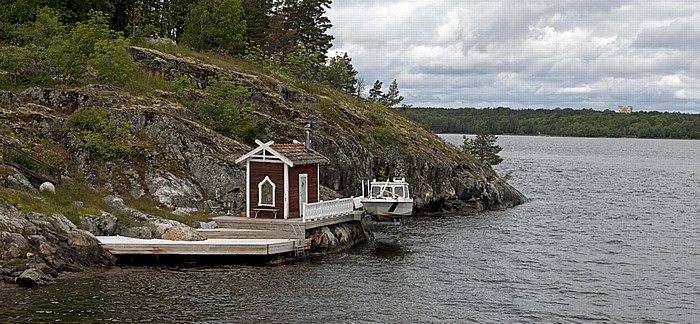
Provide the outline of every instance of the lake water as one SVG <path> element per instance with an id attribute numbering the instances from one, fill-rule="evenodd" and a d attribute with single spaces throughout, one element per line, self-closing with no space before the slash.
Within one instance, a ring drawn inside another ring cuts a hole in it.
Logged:
<path id="1" fill-rule="evenodd" d="M 294 264 L 268 267 L 239 265 L 173 270 L 143 267 L 96 269 L 77 274 L 62 275 L 54 285 L 27 290 L 11 285 L 0 285 L 0 322 L 63 322 L 322 323 L 571 322 L 700 323 L 700 141 L 565 138 L 499 136 L 504 162 L 495 168 L 502 174 L 512 172 L 511 183 L 533 201 L 505 211 L 406 219 L 404 226 L 377 226 L 376 241 L 344 253 L 316 257 Z M 446 140 L 456 144 L 462 142 L 460 135 L 443 135 Z"/>

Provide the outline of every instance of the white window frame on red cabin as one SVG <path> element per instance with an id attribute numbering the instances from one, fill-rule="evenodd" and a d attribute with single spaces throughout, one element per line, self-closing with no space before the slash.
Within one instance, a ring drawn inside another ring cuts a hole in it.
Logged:
<path id="1" fill-rule="evenodd" d="M 276 186 L 273 181 L 268 177 L 270 176 L 266 176 L 258 185 L 258 206 L 262 206 L 275 207 L 276 205 Z M 271 204 L 267 202 L 263 202 L 263 186 L 267 183 L 271 184 L 272 190 L 272 199 Z"/>

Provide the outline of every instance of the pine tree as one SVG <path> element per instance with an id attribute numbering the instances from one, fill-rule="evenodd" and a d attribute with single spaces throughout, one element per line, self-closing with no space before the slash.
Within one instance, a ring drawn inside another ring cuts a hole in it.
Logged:
<path id="1" fill-rule="evenodd" d="M 309 46 L 315 51 L 322 53 L 324 60 L 328 50 L 332 45 L 333 36 L 326 33 L 332 26 L 330 19 L 324 16 L 326 9 L 330 8 L 331 0 L 284 0 L 279 10 L 286 15 L 285 28 L 294 32 L 292 39 L 294 45 Z"/>
<path id="2" fill-rule="evenodd" d="M 203 0 L 190 6 L 190 11 L 187 17 L 182 41 L 196 49 L 200 49 L 208 50 L 212 49 L 217 50 L 231 54 L 242 54 L 245 46 L 244 37 L 246 26 L 243 9 L 242 0 Z"/>
<path id="3" fill-rule="evenodd" d="M 327 76 L 329 85 L 348 94 L 354 94 L 356 90 L 357 79 L 356 78 L 357 72 L 352 65 L 351 60 L 347 53 L 341 54 L 339 53 L 330 59 L 327 68 Z"/>
<path id="4" fill-rule="evenodd" d="M 245 37 L 249 44 L 254 44 L 261 47 L 262 49 L 267 50 L 268 43 L 271 26 L 271 19 L 273 4 L 273 0 L 245 0 L 243 3 L 247 27 Z"/>
<path id="5" fill-rule="evenodd" d="M 384 97 L 382 89 L 382 84 L 383 83 L 378 80 L 376 80 L 373 86 L 369 91 L 369 100 L 374 101 L 381 101 Z"/>
<path id="6" fill-rule="evenodd" d="M 399 96 L 398 84 L 396 79 L 394 79 L 392 83 L 391 83 L 385 97 L 384 103 L 390 108 L 395 106 L 399 104 L 404 99 L 403 96 Z"/>
<path id="7" fill-rule="evenodd" d="M 503 149 L 498 145 L 496 144 L 497 136 L 490 134 L 487 130 L 483 130 L 478 133 L 474 139 L 470 139 L 465 136 L 463 138 L 463 142 L 462 149 L 464 153 L 468 153 L 481 162 L 491 166 L 496 165 L 502 162 L 502 158 L 497 154 Z"/>

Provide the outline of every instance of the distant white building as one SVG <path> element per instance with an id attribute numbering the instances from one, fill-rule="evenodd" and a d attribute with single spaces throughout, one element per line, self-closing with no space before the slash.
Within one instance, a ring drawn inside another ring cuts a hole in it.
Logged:
<path id="1" fill-rule="evenodd" d="M 633 107 L 631 106 L 618 106 L 618 113 L 622 113 L 631 114 L 633 110 Z"/>

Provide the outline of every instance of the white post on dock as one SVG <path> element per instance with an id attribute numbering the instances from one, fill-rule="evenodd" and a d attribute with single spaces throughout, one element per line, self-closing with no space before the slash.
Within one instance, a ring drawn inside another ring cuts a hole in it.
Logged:
<path id="1" fill-rule="evenodd" d="M 303 203 L 302 204 L 301 212 L 302 214 L 302 221 L 305 222 L 306 222 L 307 215 L 306 214 L 306 209 L 307 203 L 305 202 Z"/>

